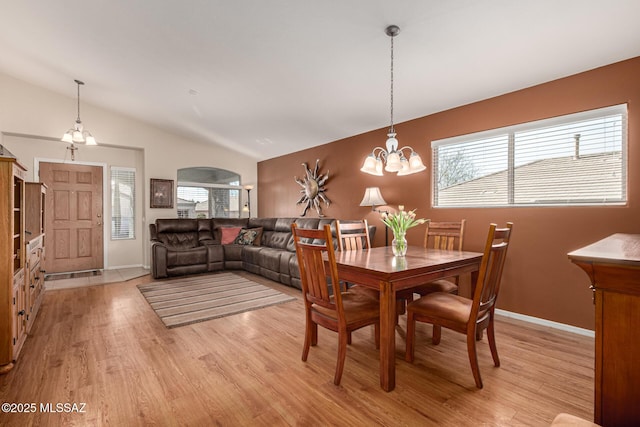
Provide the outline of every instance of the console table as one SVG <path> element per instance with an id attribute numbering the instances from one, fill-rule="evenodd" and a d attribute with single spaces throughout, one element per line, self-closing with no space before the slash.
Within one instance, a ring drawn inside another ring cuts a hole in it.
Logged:
<path id="1" fill-rule="evenodd" d="M 596 313 L 595 336 L 595 383 L 594 422 L 604 426 L 635 426 L 640 424 L 640 406 L 638 402 L 640 394 L 640 234 L 615 234 L 568 254 L 569 259 L 584 270 L 590 278 L 594 292 L 594 300 Z"/>

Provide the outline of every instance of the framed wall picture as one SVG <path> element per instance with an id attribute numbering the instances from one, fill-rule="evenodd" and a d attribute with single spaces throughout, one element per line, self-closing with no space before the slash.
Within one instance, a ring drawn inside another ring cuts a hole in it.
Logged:
<path id="1" fill-rule="evenodd" d="M 159 179 L 150 178 L 150 208 L 173 208 L 173 192 L 174 194 L 173 186 L 174 182 L 173 180 Z"/>

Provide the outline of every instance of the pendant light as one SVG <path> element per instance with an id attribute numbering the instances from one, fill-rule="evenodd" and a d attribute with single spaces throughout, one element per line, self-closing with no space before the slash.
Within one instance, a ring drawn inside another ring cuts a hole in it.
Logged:
<path id="1" fill-rule="evenodd" d="M 398 148 L 399 144 L 396 138 L 396 133 L 393 120 L 394 70 L 393 39 L 400 33 L 400 28 L 395 25 L 390 25 L 385 29 L 385 33 L 391 38 L 391 46 L 390 113 L 390 126 L 386 143 L 386 149 L 381 147 L 375 147 L 371 153 L 367 156 L 361 169 L 361 171 L 372 175 L 383 176 L 383 169 L 388 172 L 396 172 L 400 176 L 412 174 L 426 170 L 426 166 L 423 163 L 419 155 L 409 146 Z M 408 159 L 403 150 L 410 150 Z"/>
<path id="2" fill-rule="evenodd" d="M 74 144 L 78 143 L 82 143 L 86 145 L 98 145 L 95 139 L 88 130 L 85 130 L 80 118 L 80 86 L 85 84 L 78 79 L 74 80 L 77 85 L 77 118 L 73 127 L 66 131 L 61 140 L 70 144 L 70 146 L 66 148 L 71 151 L 71 160 L 75 160 L 75 151 L 79 148 Z"/>

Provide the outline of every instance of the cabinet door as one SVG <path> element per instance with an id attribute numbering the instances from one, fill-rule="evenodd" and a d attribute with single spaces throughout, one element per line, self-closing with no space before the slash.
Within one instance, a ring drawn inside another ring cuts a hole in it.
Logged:
<path id="1" fill-rule="evenodd" d="M 637 402 L 640 395 L 640 370 L 638 370 L 638 362 L 640 355 L 640 332 L 638 328 L 640 324 L 640 297 L 622 293 L 597 290 L 596 306 L 598 321 L 596 333 L 600 332 L 600 339 L 596 339 L 596 388 L 595 421 L 599 424 L 607 426 L 637 426 L 640 419 L 640 407 Z"/>
<path id="2" fill-rule="evenodd" d="M 13 309 L 14 318 L 13 327 L 13 337 L 12 341 L 13 347 L 13 358 L 16 359 L 19 353 L 26 336 L 26 303 L 25 280 L 24 272 L 22 271 L 16 275 L 14 282 L 12 300 L 14 304 Z"/>
<path id="3" fill-rule="evenodd" d="M 33 312 L 37 297 L 37 286 L 38 278 L 36 270 L 37 266 L 32 266 L 28 271 L 28 278 L 26 282 L 28 283 L 27 294 L 28 298 L 26 306 L 27 306 L 27 322 L 31 322 L 31 316 Z"/>

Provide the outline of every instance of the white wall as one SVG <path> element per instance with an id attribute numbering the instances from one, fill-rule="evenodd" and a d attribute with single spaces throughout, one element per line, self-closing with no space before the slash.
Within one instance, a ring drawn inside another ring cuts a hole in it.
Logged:
<path id="1" fill-rule="evenodd" d="M 257 161 L 235 151 L 203 141 L 188 140 L 143 122 L 81 102 L 81 117 L 85 126 L 96 138 L 100 145 L 96 147 L 79 146 L 76 156 L 76 162 L 102 163 L 107 166 L 107 181 L 109 166 L 127 166 L 136 168 L 137 180 L 141 187 L 136 188 L 138 200 L 136 241 L 110 241 L 110 189 L 107 184 L 105 191 L 105 216 L 106 268 L 140 265 L 149 266 L 149 247 L 148 224 L 162 217 L 176 217 L 176 209 L 149 209 L 149 178 L 177 179 L 177 170 L 181 168 L 203 166 L 224 168 L 239 173 L 243 184 L 257 184 Z M 0 143 L 17 156 L 20 162 L 29 169 L 30 180 L 38 180 L 34 173 L 34 161 L 66 161 L 70 161 L 66 144 L 58 141 L 62 134 L 73 125 L 77 111 L 75 92 L 71 90 L 70 97 L 63 96 L 0 73 Z M 257 188 L 251 194 L 252 213 L 257 216 Z"/>

